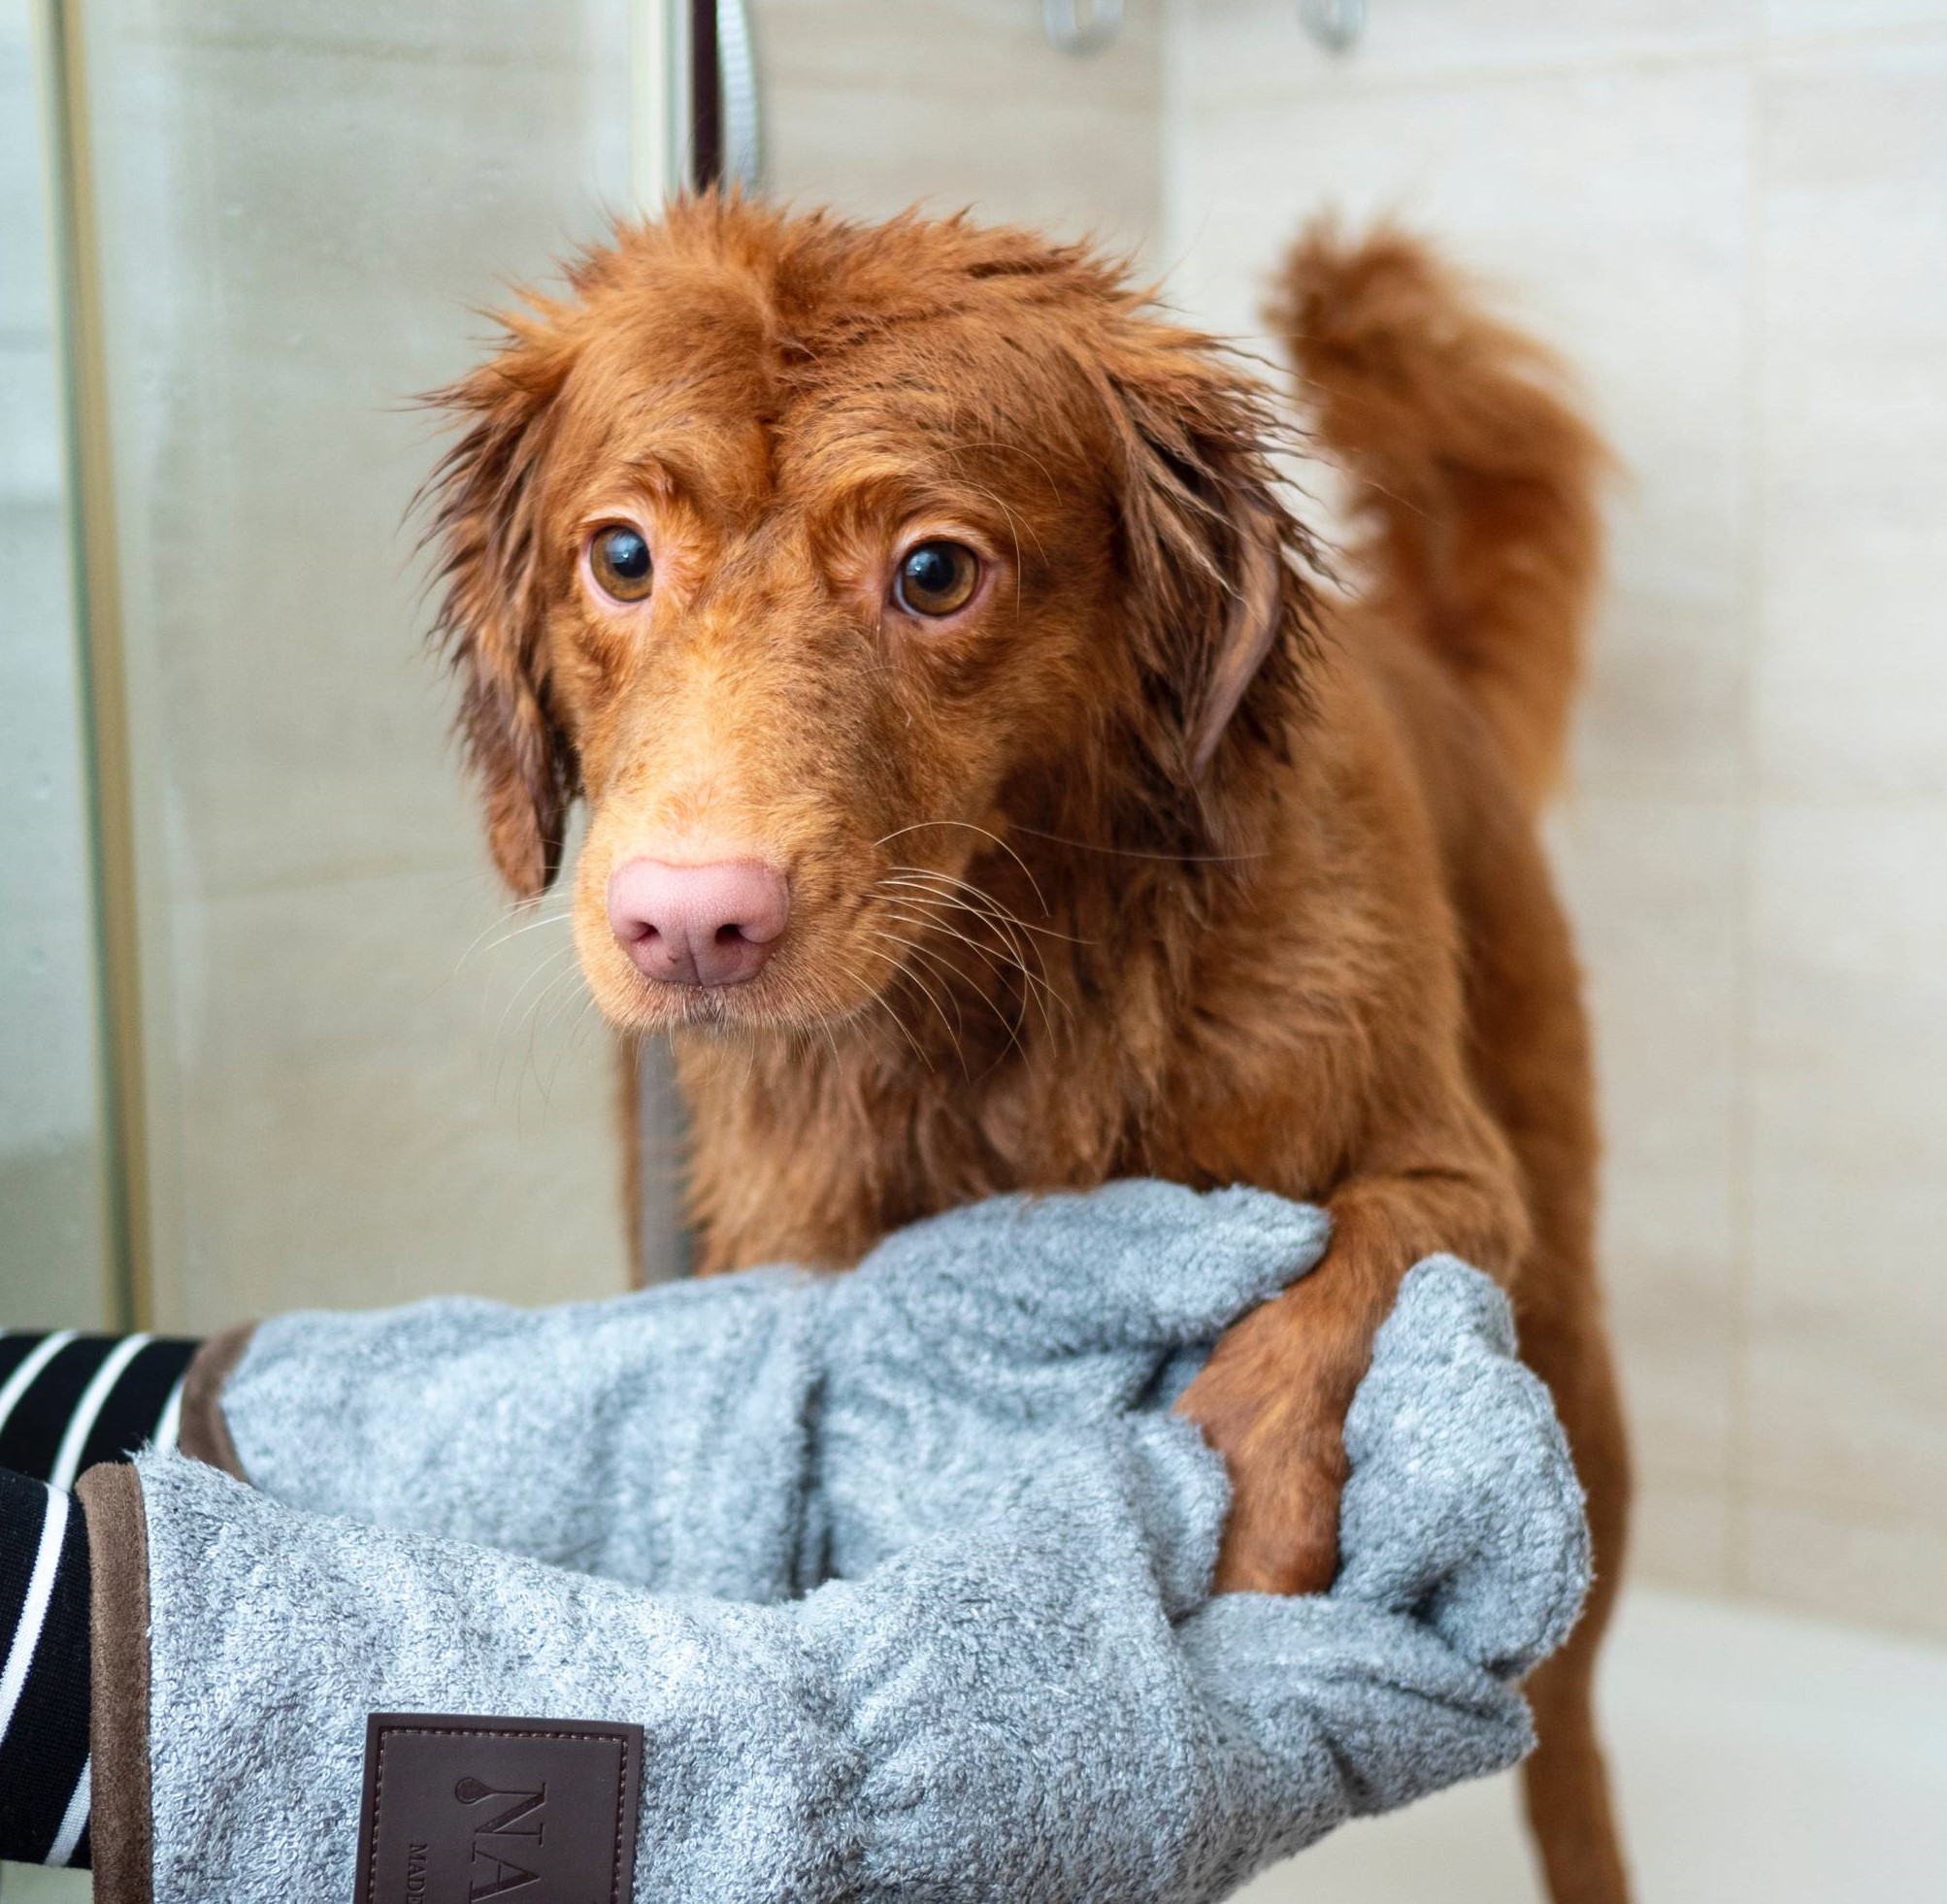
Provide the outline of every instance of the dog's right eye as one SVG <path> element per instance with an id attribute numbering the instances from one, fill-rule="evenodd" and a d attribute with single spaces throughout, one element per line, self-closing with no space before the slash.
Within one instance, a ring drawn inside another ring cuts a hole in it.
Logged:
<path id="1" fill-rule="evenodd" d="M 634 603 L 647 596 L 653 584 L 653 560 L 646 541 L 639 531 L 624 523 L 597 529 L 589 546 L 589 566 L 595 580 L 604 593 L 620 603 Z"/>

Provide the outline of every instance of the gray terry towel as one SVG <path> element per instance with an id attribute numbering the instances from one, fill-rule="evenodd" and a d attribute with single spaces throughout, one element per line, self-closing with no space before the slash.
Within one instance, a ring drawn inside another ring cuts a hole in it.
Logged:
<path id="1" fill-rule="evenodd" d="M 1330 1235 L 1324 1213 L 1250 1188 L 1203 1194 L 1156 1181 L 1127 1181 L 1085 1195 L 996 1198 L 909 1227 L 842 1277 L 774 1268 L 534 1312 L 470 1299 L 440 1299 L 390 1312 L 289 1314 L 260 1327 L 221 1394 L 221 1407 L 245 1474 L 261 1491 L 289 1505 L 478 1542 L 638 1585 L 763 1601 L 855 1573 L 931 1526 L 953 1526 L 1072 1422 L 1121 1414 L 1156 1388 L 1164 1366 L 1316 1264 Z"/>
<path id="2" fill-rule="evenodd" d="M 369 1711 L 453 1711 L 637 1721 L 649 1734 L 634 1895 L 640 1900 L 1211 1900 L 1340 1822 L 1514 1761 L 1529 1744 L 1526 1711 L 1508 1683 L 1567 1631 L 1587 1580 L 1588 1545 L 1566 1446 L 1538 1383 L 1509 1356 L 1505 1303 L 1476 1272 L 1438 1259 L 1409 1275 L 1352 1415 L 1342 1578 L 1330 1596 L 1204 1598 L 1227 1498 L 1219 1463 L 1186 1425 L 1092 1374 L 1069 1387 L 1059 1370 L 1135 1354 L 1128 1329 L 1103 1335 L 1059 1303 L 1037 1325 L 997 1321 L 953 1396 L 930 1432 L 994 1435 L 999 1479 L 963 1461 L 966 1513 L 874 1504 L 872 1476 L 905 1487 L 894 1444 L 812 1451 L 806 1491 L 835 1459 L 853 1505 L 823 1517 L 834 1550 L 857 1539 L 872 1567 L 782 1604 L 664 1593 L 470 1544 L 294 1510 L 193 1462 L 152 1454 L 140 1462 L 148 1549 L 155 1904 L 350 1895 L 364 1717 Z M 1133 1332 L 1154 1368 L 1263 1295 L 1234 1279 L 1223 1301 L 1154 1304 Z"/>

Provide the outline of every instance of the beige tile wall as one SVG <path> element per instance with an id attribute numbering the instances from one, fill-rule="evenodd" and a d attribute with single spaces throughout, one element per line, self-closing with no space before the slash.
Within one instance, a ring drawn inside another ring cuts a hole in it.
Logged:
<path id="1" fill-rule="evenodd" d="M 1253 329 L 1259 276 L 1293 224 L 1321 204 L 1397 213 L 1439 234 L 1577 360 L 1631 476 L 1615 502 L 1615 572 L 1555 846 L 1591 968 L 1610 1151 L 1604 1248 L 1644 1480 L 1638 1560 L 1644 1576 L 1947 1635 L 1947 5 L 1938 0 L 1680 0 L 1563 7 L 1550 0 L 1375 0 L 1366 42 L 1342 61 L 1310 45 L 1285 0 L 1175 0 L 1166 39 L 1167 243 L 1184 301 L 1226 328 Z"/>
<path id="2" fill-rule="evenodd" d="M 753 15 L 764 100 L 767 185 L 777 196 L 879 217 L 919 203 L 941 213 L 971 206 L 984 218 L 1019 220 L 1139 248 L 1154 235 L 1161 199 L 1160 62 L 1163 0 L 1126 0 L 1124 29 L 1112 48 L 1081 57 L 1058 51 L 1045 37 L 1039 0 L 754 0 Z"/>

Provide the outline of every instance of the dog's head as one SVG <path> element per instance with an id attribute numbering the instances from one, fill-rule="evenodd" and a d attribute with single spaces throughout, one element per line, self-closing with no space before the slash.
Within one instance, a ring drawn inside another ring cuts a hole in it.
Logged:
<path id="1" fill-rule="evenodd" d="M 466 426 L 433 482 L 434 532 L 446 583 L 440 625 L 464 681 L 462 729 L 484 794 L 492 855 L 515 893 L 535 897 L 554 878 L 574 798 L 591 809 L 573 902 L 578 946 L 597 1001 L 623 1027 L 812 1025 L 858 1013 L 900 969 L 908 925 L 1014 825 L 1128 834 L 1187 852 L 1207 837 L 1240 746 L 1279 743 L 1304 619 L 1303 536 L 1277 498 L 1265 445 L 1272 426 L 1256 380 L 1210 341 L 1163 321 L 1098 254 L 1023 232 L 907 218 L 874 228 L 708 200 L 683 204 L 579 263 L 568 297 L 518 313 L 500 354 L 439 398 Z"/>

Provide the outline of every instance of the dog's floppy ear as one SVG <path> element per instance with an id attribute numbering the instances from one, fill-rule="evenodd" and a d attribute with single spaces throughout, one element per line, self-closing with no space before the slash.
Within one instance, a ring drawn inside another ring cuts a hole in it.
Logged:
<path id="1" fill-rule="evenodd" d="M 425 401 L 461 420 L 464 432 L 436 468 L 424 493 L 442 589 L 435 635 L 463 682 L 458 724 L 468 761 L 482 793 L 490 853 L 508 886 L 523 900 L 538 897 L 555 877 L 579 770 L 572 748 L 550 713 L 541 637 L 544 609 L 538 476 L 552 436 L 553 409 L 576 354 L 563 326 L 540 309 L 509 319 L 509 343 L 497 357 Z"/>
<path id="2" fill-rule="evenodd" d="M 1135 597 L 1136 633 L 1180 776 L 1201 783 L 1240 712 L 1269 740 L 1282 704 L 1296 694 L 1299 650 L 1309 620 L 1309 586 L 1286 557 L 1313 560 L 1311 540 L 1278 496 L 1269 450 L 1279 428 L 1261 384 L 1219 345 L 1196 333 L 1144 321 L 1110 359 L 1111 414 L 1121 452 L 1121 516 Z"/>

